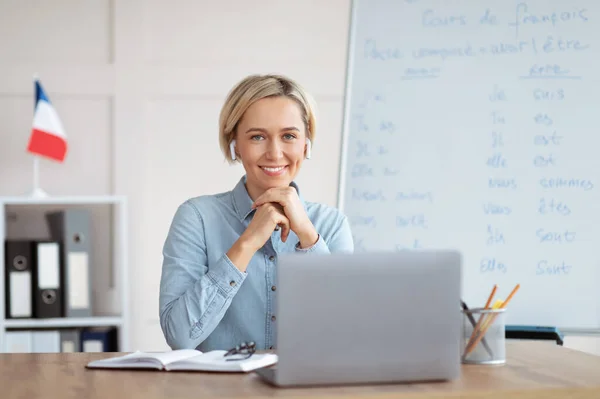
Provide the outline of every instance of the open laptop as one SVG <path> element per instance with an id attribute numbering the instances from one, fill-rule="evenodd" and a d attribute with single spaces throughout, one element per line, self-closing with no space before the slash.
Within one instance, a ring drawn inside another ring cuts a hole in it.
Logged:
<path id="1" fill-rule="evenodd" d="M 460 333 L 461 329 L 460 306 L 462 256 L 456 251 L 406 251 L 397 253 L 372 253 L 313 255 L 294 254 L 282 255 L 278 263 L 277 274 L 278 286 L 276 302 L 277 323 L 276 350 L 279 360 L 275 367 L 255 370 L 267 382 L 280 387 L 293 386 L 449 380 L 460 376 Z"/>

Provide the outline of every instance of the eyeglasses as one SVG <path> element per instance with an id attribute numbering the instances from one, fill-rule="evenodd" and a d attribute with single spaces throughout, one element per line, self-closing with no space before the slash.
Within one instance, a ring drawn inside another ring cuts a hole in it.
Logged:
<path id="1" fill-rule="evenodd" d="M 230 350 L 224 354 L 224 357 L 229 357 L 225 360 L 230 361 L 235 361 L 247 359 L 251 357 L 255 352 L 256 343 L 252 342 L 247 343 L 243 342 Z"/>

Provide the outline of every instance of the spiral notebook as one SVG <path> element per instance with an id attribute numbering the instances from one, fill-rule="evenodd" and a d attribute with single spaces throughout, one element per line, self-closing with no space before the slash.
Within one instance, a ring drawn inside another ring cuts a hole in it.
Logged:
<path id="1" fill-rule="evenodd" d="M 247 355 L 225 356 L 228 351 L 216 350 L 204 353 L 200 351 L 191 349 L 182 349 L 163 352 L 142 352 L 138 351 L 127 355 L 92 361 L 86 367 L 92 369 L 151 369 L 169 371 L 203 371 L 226 372 L 248 372 L 256 369 L 270 366 L 278 362 L 277 355 L 268 353 Z"/>

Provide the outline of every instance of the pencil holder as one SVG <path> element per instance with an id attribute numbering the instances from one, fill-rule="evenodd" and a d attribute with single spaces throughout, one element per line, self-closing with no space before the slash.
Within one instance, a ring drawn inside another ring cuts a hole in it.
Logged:
<path id="1" fill-rule="evenodd" d="M 462 310 L 462 329 L 463 333 L 461 341 L 461 353 L 462 363 L 469 364 L 488 364 L 497 365 L 506 363 L 505 315 L 506 309 L 492 309 L 477 308 L 468 310 Z"/>

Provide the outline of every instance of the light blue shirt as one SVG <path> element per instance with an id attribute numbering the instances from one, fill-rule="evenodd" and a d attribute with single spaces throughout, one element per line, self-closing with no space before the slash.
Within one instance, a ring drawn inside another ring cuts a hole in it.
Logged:
<path id="1" fill-rule="evenodd" d="M 276 283 L 277 261 L 279 255 L 293 252 L 323 254 L 338 252 L 354 252 L 354 247 L 349 222 L 338 209 L 326 205 L 304 201 L 296 183 L 291 184 L 297 191 L 309 218 L 319 234 L 319 239 L 311 248 L 297 249 L 298 237 L 291 231 L 285 243 L 281 241 L 280 231 L 275 231 L 262 248 L 255 253 L 244 272 L 236 268 L 226 253 L 247 227 L 253 216 L 252 201 L 246 189 L 244 175 L 232 191 L 192 198 L 180 205 L 175 214 L 164 245 L 159 305 L 161 327 L 167 343 L 172 349 L 193 348 L 203 351 L 218 349 L 230 349 L 243 342 L 254 341 L 257 349 L 274 348 L 278 322 L 274 316 L 277 291 Z"/>

